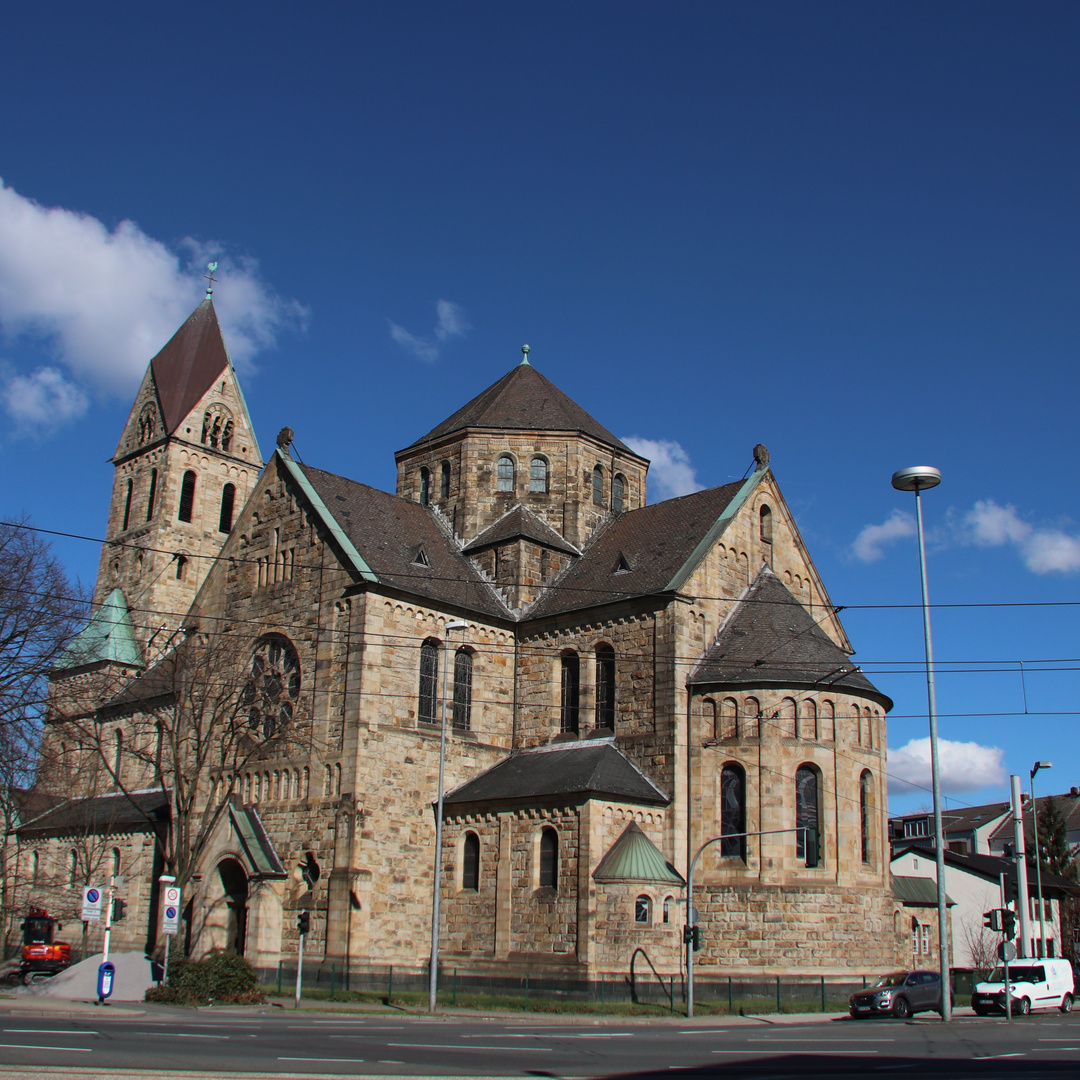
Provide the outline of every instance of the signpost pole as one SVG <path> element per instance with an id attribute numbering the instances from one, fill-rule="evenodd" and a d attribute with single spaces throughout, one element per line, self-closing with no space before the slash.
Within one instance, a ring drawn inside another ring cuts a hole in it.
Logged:
<path id="1" fill-rule="evenodd" d="M 295 1000 L 294 1007 L 299 1010 L 302 990 L 302 973 L 304 953 L 304 948 L 306 935 L 302 933 L 299 936 L 299 946 L 295 990 Z"/>
<path id="2" fill-rule="evenodd" d="M 165 949 L 162 978 L 163 985 L 168 985 L 171 939 L 178 931 L 180 912 L 180 890 L 175 887 L 175 877 L 170 875 L 160 875 L 158 880 L 161 887 L 159 902 L 161 932 L 165 938 Z"/>

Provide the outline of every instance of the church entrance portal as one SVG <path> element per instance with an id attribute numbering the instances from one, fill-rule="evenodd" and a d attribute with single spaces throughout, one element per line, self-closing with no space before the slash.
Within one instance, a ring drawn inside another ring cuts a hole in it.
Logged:
<path id="1" fill-rule="evenodd" d="M 217 866 L 228 912 L 225 946 L 225 950 L 244 956 L 246 935 L 248 888 L 248 879 L 243 867 L 237 860 L 230 858 L 223 861 Z"/>

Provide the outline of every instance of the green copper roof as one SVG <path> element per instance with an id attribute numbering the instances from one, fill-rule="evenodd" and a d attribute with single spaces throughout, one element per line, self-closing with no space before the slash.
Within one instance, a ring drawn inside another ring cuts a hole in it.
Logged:
<path id="1" fill-rule="evenodd" d="M 653 881 L 678 885 L 684 884 L 683 879 L 636 823 L 632 821 L 608 851 L 593 874 L 596 881 Z"/>
<path id="2" fill-rule="evenodd" d="M 143 662 L 135 639 L 127 602 L 122 591 L 118 588 L 113 590 L 101 605 L 96 608 L 88 623 L 71 642 L 58 661 L 55 668 L 62 669 L 105 661 L 131 666 L 142 666 Z"/>

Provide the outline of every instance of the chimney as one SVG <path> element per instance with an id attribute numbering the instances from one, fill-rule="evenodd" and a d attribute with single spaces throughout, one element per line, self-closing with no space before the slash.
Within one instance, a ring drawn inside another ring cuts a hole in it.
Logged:
<path id="1" fill-rule="evenodd" d="M 1070 789 L 1070 796 L 1075 797 L 1080 797 L 1080 789 L 1076 786 L 1072 786 Z"/>

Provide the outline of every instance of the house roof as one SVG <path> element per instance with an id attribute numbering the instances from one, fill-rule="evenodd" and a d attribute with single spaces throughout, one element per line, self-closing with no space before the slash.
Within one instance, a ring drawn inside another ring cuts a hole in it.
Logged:
<path id="1" fill-rule="evenodd" d="M 943 830 L 948 834 L 967 833 L 986 826 L 1009 813 L 1009 803 L 1003 802 L 970 807 L 950 808 L 942 811 Z M 924 819 L 928 819 L 933 816 L 928 812 L 922 812 L 911 814 L 894 816 L 889 819 L 891 824 Z"/>
<path id="2" fill-rule="evenodd" d="M 168 435 L 172 434 L 213 384 L 216 378 L 231 364 L 212 301 L 207 297 L 195 310 L 151 362 L 151 368 Z"/>
<path id="3" fill-rule="evenodd" d="M 447 805 L 510 800 L 533 800 L 556 796 L 603 797 L 654 804 L 668 804 L 669 797 L 608 739 L 556 744 L 515 754 L 476 776 L 449 793 L 444 800 Z"/>
<path id="4" fill-rule="evenodd" d="M 935 879 L 909 876 L 890 875 L 892 892 L 894 896 L 908 906 L 927 907 L 937 907 L 937 885 Z M 946 895 L 946 902 L 948 906 L 955 906 L 956 902 Z"/>
<path id="5" fill-rule="evenodd" d="M 1066 829 L 1069 834 L 1080 832 L 1080 795 L 1070 794 L 1044 796 L 1036 798 L 1036 808 L 1039 814 L 1043 813 L 1048 803 L 1052 798 L 1064 820 Z M 989 839 L 1013 843 L 1013 824 L 1010 816 L 998 824 L 991 834 Z M 1033 827 L 1033 817 L 1030 802 L 1025 800 L 1023 806 L 1023 817 L 1026 846 L 1029 850 L 1033 847 L 1034 838 Z M 1006 803 L 1006 810 L 1010 809 Z"/>
<path id="6" fill-rule="evenodd" d="M 995 883 L 999 881 L 1001 873 L 1016 881 L 1016 862 L 1011 858 L 978 854 L 961 854 L 946 849 L 943 856 L 946 866 L 965 871 Z M 1080 885 L 1043 869 L 1041 876 L 1044 895 L 1051 900 L 1073 895 L 1080 895 Z M 907 853 L 912 852 L 923 858 L 928 852 L 925 846 L 913 844 L 898 850 L 892 857 L 893 862 Z M 1034 889 L 1034 859 L 1027 858 L 1029 893 Z"/>
<path id="7" fill-rule="evenodd" d="M 503 429 L 515 431 L 553 431 L 580 432 L 627 453 L 634 452 L 531 365 L 520 364 L 399 454 L 403 454 L 431 441 L 469 429 Z"/>
<path id="8" fill-rule="evenodd" d="M 504 619 L 510 614 L 493 589 L 435 519 L 435 511 L 352 480 L 305 465 L 299 465 L 284 457 L 290 472 L 299 473 L 310 486 L 352 550 L 358 554 L 369 579 L 444 603 Z"/>
<path id="9" fill-rule="evenodd" d="M 115 793 L 64 800 L 53 809 L 22 823 L 16 830 L 19 836 L 28 838 L 62 834 L 75 831 L 94 833 L 120 832 L 149 827 L 153 822 L 168 820 L 170 807 L 170 792 L 155 789 L 126 793 Z"/>
<path id="10" fill-rule="evenodd" d="M 529 613 L 531 618 L 670 590 L 676 577 L 744 485 L 738 482 L 653 504 L 615 516 L 595 537 L 581 558 L 557 581 L 557 588 L 545 591 Z M 624 562 L 630 569 L 621 569 Z"/>
<path id="11" fill-rule="evenodd" d="M 518 504 L 462 548 L 466 554 L 497 543 L 521 538 L 532 540 L 545 546 L 574 555 L 581 554 L 578 550 L 532 511 Z"/>
<path id="12" fill-rule="evenodd" d="M 89 622 L 72 640 L 55 665 L 58 670 L 105 661 L 131 666 L 141 666 L 143 662 L 135 639 L 127 601 L 122 591 L 118 588 L 112 591 L 101 604 L 94 608 Z"/>
<path id="13" fill-rule="evenodd" d="M 892 707 L 891 700 L 878 691 L 846 654 L 821 628 L 810 613 L 768 567 L 763 567 L 756 580 L 725 622 L 715 642 L 688 680 L 691 684 L 723 687 L 788 687 L 823 690 L 840 689 L 876 699 L 887 709 Z"/>
<path id="14" fill-rule="evenodd" d="M 592 875 L 595 881 L 607 881 L 660 882 L 682 886 L 685 880 L 665 858 L 636 822 L 631 821 L 603 858 Z"/>

